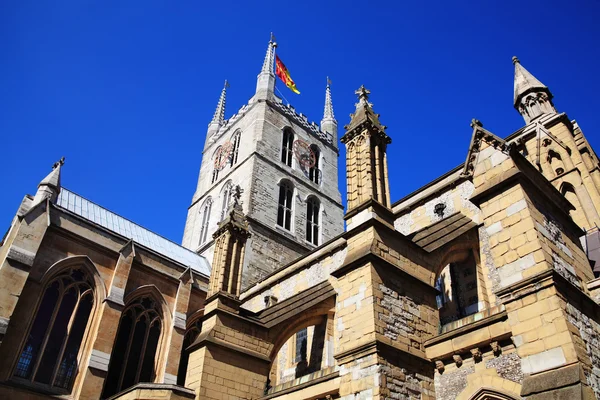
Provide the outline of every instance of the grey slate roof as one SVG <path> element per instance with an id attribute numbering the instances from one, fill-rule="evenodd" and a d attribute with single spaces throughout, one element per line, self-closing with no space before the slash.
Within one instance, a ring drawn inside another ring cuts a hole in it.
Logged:
<path id="1" fill-rule="evenodd" d="M 83 218 L 126 238 L 131 239 L 135 242 L 152 250 L 164 256 L 182 264 L 208 277 L 211 269 L 210 265 L 204 257 L 130 221 L 86 199 L 75 193 L 68 190 L 62 187 L 57 201 L 57 205 Z"/>

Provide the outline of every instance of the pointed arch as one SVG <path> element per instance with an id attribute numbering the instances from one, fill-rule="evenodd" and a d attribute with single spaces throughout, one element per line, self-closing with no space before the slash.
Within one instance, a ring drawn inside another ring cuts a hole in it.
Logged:
<path id="1" fill-rule="evenodd" d="M 172 317 L 171 312 L 163 296 L 155 285 L 144 285 L 132 291 L 125 296 L 125 307 L 121 316 L 105 382 L 102 397 L 109 397 L 140 382 L 153 382 L 163 373 L 167 343 L 168 328 L 172 326 Z"/>
<path id="2" fill-rule="evenodd" d="M 232 166 L 236 164 L 238 160 L 238 156 L 241 137 L 241 131 L 242 130 L 238 129 L 233 133 L 231 140 L 232 146 L 232 150 L 230 158 L 230 166 Z"/>
<path id="3" fill-rule="evenodd" d="M 295 188 L 293 184 L 290 180 L 284 178 L 278 183 L 279 189 L 277 220 L 277 225 L 287 230 L 292 231 L 293 227 L 294 195 Z"/>
<path id="4" fill-rule="evenodd" d="M 16 379 L 46 387 L 52 392 L 57 391 L 62 394 L 71 393 L 81 369 L 80 365 L 87 359 L 91 350 L 87 345 L 91 339 L 92 326 L 98 322 L 100 305 L 106 296 L 106 288 L 95 265 L 88 256 L 80 255 L 65 258 L 53 264 L 44 274 L 41 279 L 42 291 L 35 308 L 35 312 L 29 327 L 13 373 Z"/>
<path id="5" fill-rule="evenodd" d="M 201 217 L 201 224 L 199 240 L 199 246 L 203 245 L 206 241 L 208 237 L 208 232 L 210 224 L 210 218 L 212 207 L 213 200 L 210 195 L 203 203 L 200 209 Z"/>
<path id="6" fill-rule="evenodd" d="M 281 162 L 290 167 L 292 166 L 293 152 L 294 134 L 293 130 L 289 127 L 284 127 L 283 130 L 282 139 L 281 158 Z"/>
<path id="7" fill-rule="evenodd" d="M 316 144 L 310 144 L 310 148 L 315 156 L 315 163 L 309 170 L 309 179 L 313 182 L 320 185 L 322 182 L 321 159 L 321 152 L 319 148 Z"/>
<path id="8" fill-rule="evenodd" d="M 321 213 L 322 209 L 320 200 L 314 195 L 309 195 L 306 200 L 306 240 L 310 243 L 314 245 L 319 245 L 321 236 Z"/>
<path id="9" fill-rule="evenodd" d="M 220 163 L 222 155 L 221 151 L 220 151 L 222 146 L 218 146 L 215 150 L 211 158 L 213 170 L 211 180 L 211 184 L 215 183 L 218 180 L 220 168 L 216 166 Z"/>
<path id="10" fill-rule="evenodd" d="M 220 217 L 219 221 L 222 221 L 225 217 L 229 208 L 230 202 L 232 195 L 233 184 L 231 180 L 228 180 L 223 186 L 220 193 L 221 201 L 221 206 Z"/>

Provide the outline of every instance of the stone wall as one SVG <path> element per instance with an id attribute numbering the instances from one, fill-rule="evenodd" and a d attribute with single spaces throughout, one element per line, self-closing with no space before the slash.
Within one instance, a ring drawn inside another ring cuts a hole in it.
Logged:
<path id="1" fill-rule="evenodd" d="M 589 360 L 583 360 L 587 366 L 584 370 L 588 384 L 592 387 L 597 398 L 600 398 L 600 323 L 589 316 L 583 313 L 576 307 L 569 303 L 566 305 L 567 320 L 577 328 L 581 342 L 575 338 L 575 342 L 587 356 Z"/>

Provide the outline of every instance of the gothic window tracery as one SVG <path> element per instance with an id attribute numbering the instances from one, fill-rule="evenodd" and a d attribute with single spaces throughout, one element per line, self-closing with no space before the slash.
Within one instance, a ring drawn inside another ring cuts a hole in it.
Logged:
<path id="1" fill-rule="evenodd" d="M 177 379 L 177 385 L 181 386 L 185 386 L 185 382 L 189 360 L 190 352 L 188 349 L 194 342 L 197 338 L 201 331 L 202 322 L 198 319 L 190 326 L 189 326 L 185 334 L 184 338 L 181 352 L 181 356 L 179 365 Z"/>
<path id="2" fill-rule="evenodd" d="M 321 156 L 319 148 L 315 145 L 311 145 L 310 148 L 315 156 L 315 162 L 313 166 L 309 168 L 309 179 L 313 182 L 317 184 L 320 184 L 322 175 L 320 168 L 319 170 L 320 160 Z"/>
<path id="3" fill-rule="evenodd" d="M 238 155 L 240 143 L 241 136 L 241 132 L 239 130 L 234 133 L 232 140 L 233 145 L 232 150 L 232 152 L 230 158 L 230 165 L 232 166 L 236 164 L 238 160 Z"/>
<path id="4" fill-rule="evenodd" d="M 215 183 L 218 179 L 220 168 L 219 166 L 222 162 L 221 157 L 223 156 L 221 150 L 220 152 L 221 146 L 219 146 L 216 150 L 213 156 L 213 171 L 211 179 L 211 184 Z"/>
<path id="5" fill-rule="evenodd" d="M 292 130 L 286 127 L 283 132 L 282 150 L 281 155 L 281 161 L 286 165 L 292 167 L 293 152 L 294 134 Z"/>
<path id="6" fill-rule="evenodd" d="M 319 245 L 320 222 L 319 224 L 320 214 L 320 203 L 318 199 L 312 196 L 307 199 L 307 213 L 306 236 L 306 240 L 311 243 L 315 245 Z"/>
<path id="7" fill-rule="evenodd" d="M 231 181 L 229 181 L 224 185 L 221 196 L 222 198 L 222 205 L 221 209 L 220 220 L 223 220 L 226 216 L 230 205 L 233 185 Z"/>
<path id="8" fill-rule="evenodd" d="M 292 223 L 293 201 L 293 196 L 294 188 L 291 182 L 284 180 L 280 183 L 279 194 L 278 208 L 277 221 L 277 225 L 278 225 L 288 230 L 291 230 Z"/>
<path id="9" fill-rule="evenodd" d="M 112 354 L 102 398 L 108 397 L 140 382 L 152 382 L 155 378 L 155 360 L 161 335 L 162 323 L 160 309 L 156 301 L 151 296 L 142 296 L 132 301 L 122 314 Z"/>
<path id="10" fill-rule="evenodd" d="M 94 307 L 94 293 L 92 279 L 83 269 L 69 268 L 58 275 L 47 284 L 26 342 L 20 356 L 14 373 L 15 377 L 46 385 L 50 387 L 70 392 L 78 369 L 79 353 L 83 339 L 89 323 L 91 314 Z"/>
<path id="11" fill-rule="evenodd" d="M 201 245 L 205 243 L 207 239 L 208 235 L 210 216 L 212 205 L 212 198 L 209 197 L 205 202 L 202 211 L 202 223 L 200 232 L 200 236 L 199 245 Z"/>

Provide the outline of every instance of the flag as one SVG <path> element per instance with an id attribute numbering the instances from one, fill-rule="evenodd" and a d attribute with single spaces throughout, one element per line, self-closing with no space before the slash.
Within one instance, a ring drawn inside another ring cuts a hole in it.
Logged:
<path id="1" fill-rule="evenodd" d="M 290 90 L 297 94 L 300 94 L 295 84 L 290 75 L 289 71 L 277 55 L 276 56 L 276 74 Z"/>

